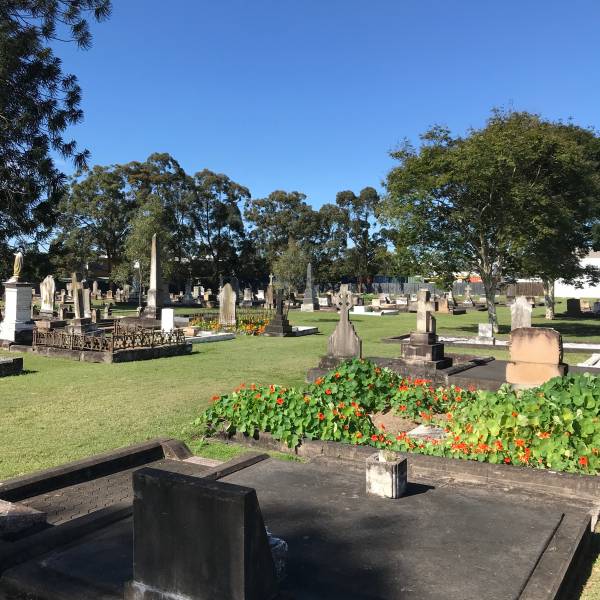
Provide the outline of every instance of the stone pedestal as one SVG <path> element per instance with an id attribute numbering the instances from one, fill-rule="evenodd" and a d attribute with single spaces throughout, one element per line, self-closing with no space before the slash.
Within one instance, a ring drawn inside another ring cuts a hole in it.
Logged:
<path id="1" fill-rule="evenodd" d="M 286 337 L 293 336 L 293 329 L 285 315 L 277 314 L 268 324 L 265 329 L 264 335 L 274 337 Z"/>
<path id="2" fill-rule="evenodd" d="M 367 494 L 394 499 L 400 498 L 405 492 L 407 484 L 407 459 L 403 458 L 398 458 L 386 459 L 386 451 L 381 451 L 372 455 L 366 459 L 366 490 Z"/>
<path id="3" fill-rule="evenodd" d="M 5 282 L 5 301 L 4 318 L 0 326 L 0 339 L 25 344 L 30 344 L 32 340 L 34 324 L 31 318 L 32 295 L 30 283 L 9 282 Z"/>
<path id="4" fill-rule="evenodd" d="M 92 322 L 91 318 L 77 318 L 70 320 L 66 328 L 67 332 L 71 334 L 79 335 L 83 335 L 87 334 L 96 329 L 96 326 Z"/>
<path id="5" fill-rule="evenodd" d="M 402 357 L 409 362 L 420 363 L 429 363 L 437 369 L 441 369 L 446 368 L 452 365 L 452 359 L 444 356 L 444 345 L 438 342 L 436 333 L 424 333 L 412 332 L 408 342 L 402 345 Z"/>

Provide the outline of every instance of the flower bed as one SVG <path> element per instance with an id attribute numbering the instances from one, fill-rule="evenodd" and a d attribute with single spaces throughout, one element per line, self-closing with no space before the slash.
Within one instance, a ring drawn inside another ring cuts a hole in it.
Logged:
<path id="1" fill-rule="evenodd" d="M 197 316 L 190 320 L 190 325 L 200 328 L 207 331 L 233 331 L 237 333 L 248 335 L 259 335 L 263 334 L 270 320 L 265 314 L 250 315 L 237 317 L 235 326 L 227 327 L 219 325 L 218 315 L 205 315 Z"/>
<path id="2" fill-rule="evenodd" d="M 213 398 L 213 404 L 193 423 L 210 434 L 220 430 L 245 432 L 252 435 L 256 432 L 268 432 L 291 447 L 297 446 L 303 438 L 339 441 L 396 450 L 498 463 L 515 464 L 563 471 L 596 474 L 600 469 L 600 379 L 585 374 L 554 379 L 536 389 L 515 391 L 506 386 L 495 392 L 464 390 L 458 387 L 433 388 L 428 380 L 403 378 L 388 369 L 381 369 L 365 359 L 347 362 L 303 390 L 276 386 L 262 387 L 243 385 L 230 394 Z M 371 414 L 389 409 L 416 422 L 441 426 L 447 434 L 445 439 L 412 439 L 403 432 L 387 431 L 373 423 Z"/>

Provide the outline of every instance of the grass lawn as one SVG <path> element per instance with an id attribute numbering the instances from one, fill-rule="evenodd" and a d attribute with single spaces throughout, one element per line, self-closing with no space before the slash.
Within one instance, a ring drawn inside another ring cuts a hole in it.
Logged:
<path id="1" fill-rule="evenodd" d="M 192 355 L 126 364 L 90 364 L 24 354 L 26 375 L 0 379 L 0 441 L 0 480 L 159 436 L 179 437 L 187 441 L 196 453 L 226 459 L 243 450 L 235 446 L 192 439 L 188 425 L 202 410 L 214 395 L 228 392 L 242 382 L 262 384 L 277 383 L 289 386 L 302 386 L 307 369 L 317 364 L 320 355 L 326 353 L 327 339 L 338 321 L 335 313 L 301 313 L 295 310 L 289 317 L 293 324 L 317 324 L 322 335 L 288 339 L 240 336 L 233 341 L 195 345 Z M 398 344 L 383 343 L 380 339 L 409 332 L 415 325 L 414 313 L 385 317 L 354 317 L 353 322 L 363 341 L 364 356 L 399 356 Z M 600 342 L 600 322 L 593 320 L 560 318 L 550 324 L 562 333 L 565 341 Z M 462 316 L 437 315 L 438 332 L 453 335 L 477 335 L 477 323 L 486 321 L 485 312 L 471 312 Z M 582 597 L 586 600 L 600 600 L 600 562 L 594 569 Z M 510 311 L 500 306 L 498 311 L 502 338 L 510 331 Z M 548 326 L 543 308 L 535 308 L 533 321 L 535 325 Z M 573 364 L 584 359 L 587 355 L 566 353 L 564 359 Z M 492 354 L 499 358 L 507 358 L 507 352 L 482 350 L 482 354 Z M 469 349 L 456 348 L 458 353 L 474 353 Z M 189 313 L 191 309 L 177 309 L 179 313 Z"/>

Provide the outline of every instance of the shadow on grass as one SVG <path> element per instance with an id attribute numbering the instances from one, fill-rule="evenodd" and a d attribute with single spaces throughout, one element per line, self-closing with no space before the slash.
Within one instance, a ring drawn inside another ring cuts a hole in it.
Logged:
<path id="1" fill-rule="evenodd" d="M 580 598 L 583 600 L 594 600 L 600 596 L 597 595 L 600 590 L 597 575 L 594 574 L 594 566 L 600 555 L 600 535 L 597 528 L 595 532 L 590 534 L 590 539 L 572 565 L 567 576 L 567 583 L 561 591 L 560 598 Z M 590 586 L 586 590 L 586 583 Z"/>

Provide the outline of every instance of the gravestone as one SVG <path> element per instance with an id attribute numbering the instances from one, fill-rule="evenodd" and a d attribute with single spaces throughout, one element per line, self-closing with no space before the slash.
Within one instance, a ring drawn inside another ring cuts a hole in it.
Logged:
<path id="1" fill-rule="evenodd" d="M 468 306 L 473 306 L 474 304 L 471 294 L 471 286 L 466 284 L 465 289 L 464 297 L 463 301 L 463 305 Z"/>
<path id="2" fill-rule="evenodd" d="M 92 314 L 91 305 L 91 290 L 84 286 L 81 290 L 83 303 L 84 317 L 87 318 L 91 318 Z"/>
<path id="3" fill-rule="evenodd" d="M 5 300 L 2 323 L 0 325 L 0 339 L 12 342 L 31 343 L 34 325 L 31 319 L 32 301 L 31 284 L 19 281 L 23 263 L 23 256 L 22 252 L 16 252 L 12 277 L 4 283 L 5 293 Z"/>
<path id="4" fill-rule="evenodd" d="M 131 295 L 131 289 L 132 289 L 130 285 L 126 283 L 126 284 L 123 285 L 123 301 L 125 302 L 129 302 Z"/>
<path id="5" fill-rule="evenodd" d="M 510 308 L 511 312 L 511 331 L 521 328 L 526 328 L 531 327 L 532 308 L 530 303 L 525 296 L 518 296 Z"/>
<path id="6" fill-rule="evenodd" d="M 478 340 L 480 343 L 495 344 L 495 338 L 493 329 L 493 325 L 489 323 L 478 323 Z"/>
<path id="7" fill-rule="evenodd" d="M 273 284 L 269 283 L 266 290 L 265 295 L 265 308 L 269 309 L 273 309 L 275 305 L 274 300 L 274 293 Z M 272 274 L 270 277 L 272 278 Z"/>
<path id="8" fill-rule="evenodd" d="M 175 316 L 175 312 L 173 308 L 161 308 L 161 330 L 166 333 L 172 332 L 175 328 L 174 322 Z"/>
<path id="9" fill-rule="evenodd" d="M 155 233 L 153 234 L 151 252 L 150 279 L 150 286 L 147 293 L 147 304 L 144 310 L 144 316 L 157 319 L 160 313 L 160 309 L 164 306 L 165 293 L 165 289 L 162 277 L 161 263 L 160 244 Z"/>
<path id="10" fill-rule="evenodd" d="M 196 300 L 197 300 L 200 294 L 200 286 L 196 285 L 197 286 L 193 286 L 192 295 L 193 299 Z"/>
<path id="11" fill-rule="evenodd" d="M 567 301 L 567 316 L 573 317 L 577 317 L 581 316 L 581 300 L 577 298 L 568 298 Z"/>
<path id="12" fill-rule="evenodd" d="M 244 288 L 242 306 L 247 307 L 252 307 L 253 305 L 253 296 L 252 289 L 250 288 Z"/>
<path id="13" fill-rule="evenodd" d="M 450 312 L 450 308 L 448 298 L 441 298 L 438 300 L 437 307 L 437 311 L 440 313 L 445 314 L 449 314 Z"/>
<path id="14" fill-rule="evenodd" d="M 230 283 L 226 283 L 221 291 L 219 299 L 219 325 L 226 327 L 235 327 L 237 322 L 236 317 L 236 294 L 231 284 Z"/>
<path id="15" fill-rule="evenodd" d="M 257 300 L 265 302 L 265 290 L 261 289 L 258 289 L 256 295 Z"/>
<path id="16" fill-rule="evenodd" d="M 72 293 L 74 307 L 75 319 L 81 319 L 85 318 L 85 313 L 83 301 L 82 287 L 80 282 L 78 282 L 76 273 L 72 273 L 71 291 Z"/>
<path id="17" fill-rule="evenodd" d="M 431 298 L 431 292 L 426 289 L 420 289 L 417 295 L 417 311 L 416 332 L 411 332 L 408 342 L 402 343 L 402 357 L 407 362 L 435 369 L 442 369 L 452 365 L 452 359 L 444 357 L 444 345 L 438 342 L 436 331 L 436 321 L 433 315 L 435 306 Z"/>
<path id="18" fill-rule="evenodd" d="M 99 288 L 98 287 L 98 282 L 95 280 L 92 285 L 92 294 L 94 299 L 98 299 Z"/>
<path id="19" fill-rule="evenodd" d="M 293 330 L 284 312 L 284 303 L 283 290 L 277 290 L 275 296 L 275 308 L 276 312 L 275 316 L 267 325 L 265 329 L 264 335 L 272 337 L 288 337 L 293 335 Z"/>
<path id="20" fill-rule="evenodd" d="M 54 279 L 52 275 L 47 275 L 40 284 L 41 308 L 41 314 L 44 316 L 52 317 L 54 312 L 55 284 Z"/>
<path id="21" fill-rule="evenodd" d="M 279 595 L 275 567 L 255 489 L 147 467 L 135 472 L 133 476 L 134 497 L 133 506 L 133 580 L 125 585 L 124 600 L 201 600 L 270 600 Z"/>
<path id="22" fill-rule="evenodd" d="M 320 306 L 316 295 L 312 278 L 312 265 L 309 263 L 307 266 L 306 287 L 305 289 L 301 311 L 306 312 L 312 312 L 316 310 L 320 310 Z"/>
<path id="23" fill-rule="evenodd" d="M 185 288 L 185 292 L 183 296 L 183 302 L 187 304 L 191 304 L 195 301 L 194 300 L 192 289 L 192 283 L 191 279 L 186 280 Z"/>
<path id="24" fill-rule="evenodd" d="M 536 387 L 555 377 L 564 376 L 568 370 L 568 365 L 562 363 L 563 352 L 561 335 L 555 330 L 550 328 L 530 327 L 516 329 L 511 332 L 510 343 L 510 359 L 506 367 L 506 381 L 517 388 Z"/>
<path id="25" fill-rule="evenodd" d="M 349 312 L 352 307 L 352 296 L 348 289 L 348 286 L 343 284 L 340 288 L 338 295 L 337 302 L 340 312 L 340 318 L 335 330 L 328 340 L 328 355 L 339 359 L 358 358 L 362 358 L 362 342 L 355 330 L 349 318 Z"/>

